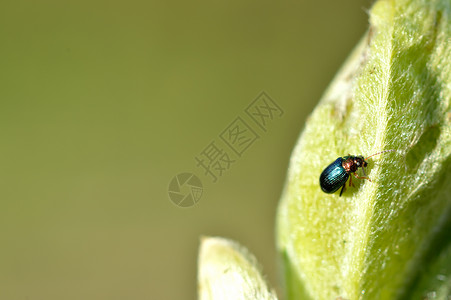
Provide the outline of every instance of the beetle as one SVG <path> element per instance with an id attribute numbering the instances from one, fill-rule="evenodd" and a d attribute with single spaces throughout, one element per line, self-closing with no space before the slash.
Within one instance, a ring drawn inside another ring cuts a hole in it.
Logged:
<path id="1" fill-rule="evenodd" d="M 369 180 L 371 183 L 371 180 L 365 173 L 364 169 L 368 164 L 366 160 L 373 156 L 388 152 L 392 152 L 396 150 L 386 150 L 371 155 L 366 158 L 360 155 L 358 156 L 350 155 L 338 158 L 324 169 L 320 176 L 319 181 L 322 191 L 326 193 L 333 193 L 341 188 L 340 196 L 341 196 L 345 188 L 346 183 L 351 174 L 355 176 L 356 178 Z M 363 174 L 366 176 L 360 176 L 356 173 L 358 168 L 362 168 Z M 352 177 L 351 177 L 349 185 L 350 187 L 352 184 Z"/>

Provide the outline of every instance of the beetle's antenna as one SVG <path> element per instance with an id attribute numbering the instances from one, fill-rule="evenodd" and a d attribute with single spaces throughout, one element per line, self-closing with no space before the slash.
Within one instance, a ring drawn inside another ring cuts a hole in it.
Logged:
<path id="1" fill-rule="evenodd" d="M 364 159 L 366 160 L 371 157 L 377 155 L 388 152 L 394 152 L 397 150 L 384 150 L 386 151 L 382 151 L 369 156 L 366 158 Z"/>

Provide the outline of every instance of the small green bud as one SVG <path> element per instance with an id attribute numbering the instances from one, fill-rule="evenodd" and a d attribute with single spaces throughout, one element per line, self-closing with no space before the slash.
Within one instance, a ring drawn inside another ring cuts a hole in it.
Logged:
<path id="1" fill-rule="evenodd" d="M 257 300 L 264 299 L 277 300 L 275 292 L 270 290 L 267 285 L 261 274 L 255 258 L 249 251 L 235 242 L 224 238 L 214 237 L 204 237 L 201 241 L 201 245 L 198 263 L 198 292 L 200 300 L 243 299 Z"/>

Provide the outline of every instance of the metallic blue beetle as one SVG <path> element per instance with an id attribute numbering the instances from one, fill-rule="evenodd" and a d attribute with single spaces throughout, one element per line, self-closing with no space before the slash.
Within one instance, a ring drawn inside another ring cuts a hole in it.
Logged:
<path id="1" fill-rule="evenodd" d="M 364 169 L 368 164 L 366 160 L 371 157 L 377 155 L 387 152 L 391 152 L 396 150 L 387 150 L 380 152 L 376 153 L 366 158 L 362 156 L 356 156 L 350 155 L 338 158 L 332 163 L 324 169 L 320 176 L 319 180 L 322 191 L 326 193 L 333 193 L 341 188 L 340 197 L 345 189 L 346 182 L 352 173 L 356 178 L 361 179 L 365 179 L 371 181 L 371 179 L 367 177 L 365 173 Z M 363 177 L 356 174 L 357 168 L 362 168 L 363 173 L 365 176 Z M 352 177 L 351 177 L 349 185 L 350 187 L 352 184 Z"/>

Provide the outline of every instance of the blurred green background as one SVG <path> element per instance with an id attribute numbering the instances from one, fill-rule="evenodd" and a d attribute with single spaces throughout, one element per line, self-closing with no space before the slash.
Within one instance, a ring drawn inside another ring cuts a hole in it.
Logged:
<path id="1" fill-rule="evenodd" d="M 278 286 L 274 234 L 276 208 L 283 185 L 291 151 L 306 119 L 337 70 L 366 29 L 369 1 L 279 1 L 51 1 L 3 1 L 0 19 L 0 299 L 196 299 L 196 262 L 200 235 L 220 235 L 237 240 L 255 254 L 272 285 Z M 194 158 L 230 124 L 261 91 L 266 91 L 285 111 L 283 117 L 272 122 L 266 133 L 259 132 L 261 138 L 214 183 L 197 167 Z M 181 209 L 169 200 L 167 190 L 170 179 L 179 172 L 195 172 L 203 182 L 205 192 L 195 207 Z"/>

